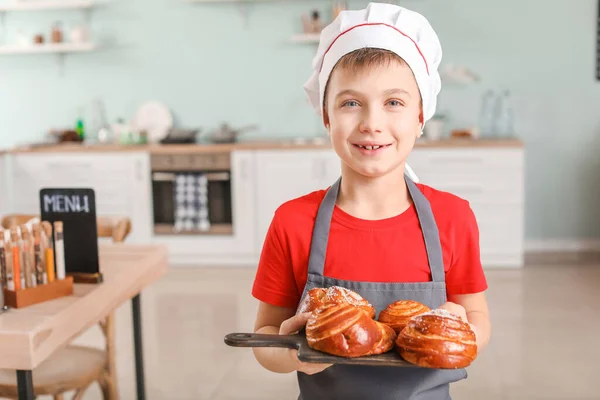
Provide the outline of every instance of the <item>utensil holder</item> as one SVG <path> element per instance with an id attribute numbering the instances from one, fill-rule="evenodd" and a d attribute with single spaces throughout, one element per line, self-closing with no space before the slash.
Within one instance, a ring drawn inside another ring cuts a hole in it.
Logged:
<path id="1" fill-rule="evenodd" d="M 63 297 L 68 296 L 73 294 L 73 277 L 67 276 L 65 279 L 57 280 L 47 284 L 42 284 L 33 288 L 28 288 L 15 291 L 4 289 L 4 297 L 5 305 L 14 308 L 23 308 L 28 306 Z"/>

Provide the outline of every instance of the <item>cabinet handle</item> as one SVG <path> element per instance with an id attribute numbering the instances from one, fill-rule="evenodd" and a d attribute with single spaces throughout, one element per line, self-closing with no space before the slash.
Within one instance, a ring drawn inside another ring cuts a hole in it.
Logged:
<path id="1" fill-rule="evenodd" d="M 215 173 L 206 173 L 205 175 L 208 181 L 212 181 L 214 182 L 221 181 L 221 182 L 230 180 L 230 174 L 227 172 L 217 172 Z"/>
<path id="2" fill-rule="evenodd" d="M 484 158 L 478 157 L 432 157 L 429 162 L 434 165 L 445 164 L 481 164 L 485 162 Z"/>
<path id="3" fill-rule="evenodd" d="M 176 180 L 176 175 L 173 173 L 162 173 L 156 172 L 152 174 L 152 180 L 156 182 L 171 182 Z"/>
<path id="4" fill-rule="evenodd" d="M 450 191 L 450 192 L 461 193 L 479 194 L 484 193 L 485 189 L 480 185 L 472 184 L 474 185 L 464 184 L 450 184 L 446 185 L 442 184 L 437 185 L 440 189 Z"/>
<path id="5" fill-rule="evenodd" d="M 66 163 L 54 162 L 50 162 L 45 165 L 49 168 L 76 168 L 80 169 L 85 168 L 90 168 L 92 164 L 86 163 Z"/>

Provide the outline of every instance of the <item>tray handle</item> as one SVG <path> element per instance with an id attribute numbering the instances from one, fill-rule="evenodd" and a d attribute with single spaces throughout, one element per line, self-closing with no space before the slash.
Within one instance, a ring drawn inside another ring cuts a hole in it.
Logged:
<path id="1" fill-rule="evenodd" d="M 300 349 L 301 338 L 300 335 L 289 335 L 267 334 L 245 333 L 230 333 L 225 336 L 224 340 L 225 344 L 234 347 L 275 347 L 295 349 Z"/>

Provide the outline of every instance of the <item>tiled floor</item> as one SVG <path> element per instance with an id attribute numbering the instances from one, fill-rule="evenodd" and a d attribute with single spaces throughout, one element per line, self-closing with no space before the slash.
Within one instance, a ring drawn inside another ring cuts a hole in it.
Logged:
<path id="1" fill-rule="evenodd" d="M 454 399 L 492 400 L 496 399 L 551 400 L 600 399 L 600 264 L 592 265 L 528 266 L 522 270 L 491 270 L 487 272 L 490 288 L 488 294 L 493 326 L 492 342 L 469 369 L 469 378 L 455 385 L 452 389 Z M 223 344 L 223 336 L 229 332 L 252 331 L 257 302 L 249 295 L 254 271 L 247 269 L 187 269 L 173 268 L 164 279 L 143 293 L 142 297 L 147 394 L 147 399 L 274 400 L 296 399 L 295 374 L 280 375 L 264 370 L 255 362 L 250 349 L 232 348 Z M 117 339 L 119 387 L 123 399 L 135 399 L 130 307 L 128 302 L 117 313 Z M 98 345 L 102 343 L 99 331 L 95 329 L 83 335 L 77 342 Z M 87 392 L 86 399 L 101 399 L 100 392 L 95 386 Z"/>

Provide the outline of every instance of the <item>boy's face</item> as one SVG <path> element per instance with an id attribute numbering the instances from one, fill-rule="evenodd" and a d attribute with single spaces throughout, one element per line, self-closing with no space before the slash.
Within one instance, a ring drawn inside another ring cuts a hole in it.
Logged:
<path id="1" fill-rule="evenodd" d="M 396 61 L 372 69 L 365 68 L 358 72 L 347 69 L 335 69 L 330 78 L 324 120 L 336 152 L 348 167 L 360 175 L 371 177 L 376 177 L 384 175 L 403 166 L 422 128 L 423 119 L 419 89 L 411 69 L 406 65 Z"/>

